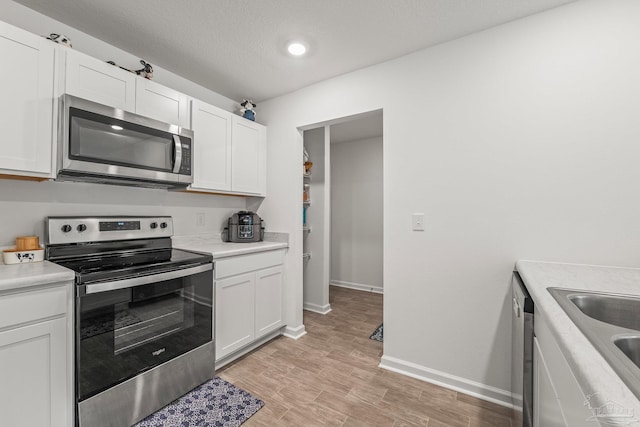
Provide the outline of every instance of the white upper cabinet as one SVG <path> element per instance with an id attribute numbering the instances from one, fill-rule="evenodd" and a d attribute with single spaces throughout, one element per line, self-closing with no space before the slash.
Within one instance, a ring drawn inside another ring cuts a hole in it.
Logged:
<path id="1" fill-rule="evenodd" d="M 232 120 L 232 191 L 260 195 L 266 194 L 266 128 L 259 124 L 236 115 L 232 115 Z"/>
<path id="2" fill-rule="evenodd" d="M 138 114 L 171 124 L 189 128 L 189 110 L 188 97 L 184 94 L 162 85 L 144 78 L 106 62 L 68 48 L 60 47 L 61 53 L 64 57 L 64 70 L 60 71 L 65 77 L 62 92 L 109 106 Z"/>
<path id="3" fill-rule="evenodd" d="M 136 112 L 136 75 L 100 60 L 71 49 L 60 47 L 65 57 L 65 85 L 64 92 L 82 98 L 113 107 L 131 112 Z"/>
<path id="4" fill-rule="evenodd" d="M 190 188 L 196 191 L 203 191 L 266 196 L 266 127 L 211 105 L 192 99 L 191 116 L 191 127 L 194 132 L 194 182 Z"/>
<path id="5" fill-rule="evenodd" d="M 5 60 L 0 68 L 0 80 L 3 86 L 3 101 L 0 105 L 0 126 L 3 134 L 0 140 L 0 174 L 25 175 L 47 178 L 51 176 L 53 112 L 54 64 L 55 44 L 46 39 L 0 21 L 0 56 Z"/>
<path id="6" fill-rule="evenodd" d="M 144 78 L 138 78 L 136 84 L 136 113 L 148 117 L 171 124 L 177 125 L 186 128 L 190 128 L 189 119 L 189 109 L 188 98 L 186 95 L 165 86 Z"/>
<path id="7" fill-rule="evenodd" d="M 212 190 L 231 191 L 231 113 L 197 100 L 193 100 L 191 113 L 192 127 L 194 134 L 193 154 L 194 158 L 194 181 L 190 188 L 196 190 Z"/>

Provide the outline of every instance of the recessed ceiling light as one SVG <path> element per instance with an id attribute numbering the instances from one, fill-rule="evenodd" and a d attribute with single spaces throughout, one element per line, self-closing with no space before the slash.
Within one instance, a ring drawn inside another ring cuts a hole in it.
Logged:
<path id="1" fill-rule="evenodd" d="M 287 47 L 287 49 L 290 54 L 294 56 L 301 56 L 305 54 L 307 50 L 307 46 L 304 43 L 300 42 L 290 42 Z"/>
<path id="2" fill-rule="evenodd" d="M 116 125 L 111 125 L 111 128 L 114 130 L 120 131 L 123 130 L 123 127 Z"/>

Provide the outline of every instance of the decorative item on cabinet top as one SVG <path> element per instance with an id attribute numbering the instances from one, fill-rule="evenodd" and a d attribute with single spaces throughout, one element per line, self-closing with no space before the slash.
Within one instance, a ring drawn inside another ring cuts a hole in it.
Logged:
<path id="1" fill-rule="evenodd" d="M 140 60 L 141 68 L 137 70 L 129 69 L 116 64 L 114 61 L 105 61 L 111 65 L 116 66 L 124 70 L 135 74 L 145 78 L 152 81 L 153 75 L 153 68 L 151 64 L 141 59 Z"/>
<path id="2" fill-rule="evenodd" d="M 45 38 L 59 44 L 72 48 L 72 43 L 70 38 L 64 35 L 59 34 L 55 33 L 51 33 Z"/>
<path id="3" fill-rule="evenodd" d="M 241 107 L 240 112 L 244 118 L 249 119 L 247 120 L 255 121 L 255 111 L 253 110 L 256 106 L 256 104 L 251 100 L 243 99 L 243 103 L 240 103 Z"/>

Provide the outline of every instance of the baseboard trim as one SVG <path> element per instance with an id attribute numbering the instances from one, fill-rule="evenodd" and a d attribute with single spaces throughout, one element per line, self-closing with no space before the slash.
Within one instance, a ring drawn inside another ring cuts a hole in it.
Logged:
<path id="1" fill-rule="evenodd" d="M 352 289 L 357 290 L 366 291 L 374 293 L 384 294 L 383 287 L 375 286 L 368 285 L 342 281 L 331 280 L 329 285 L 340 287 Z"/>
<path id="2" fill-rule="evenodd" d="M 509 408 L 513 407 L 511 403 L 511 395 L 509 391 L 498 388 L 432 369 L 416 364 L 399 359 L 387 356 L 382 356 L 379 367 L 385 369 L 414 378 L 434 384 Z"/>
<path id="3" fill-rule="evenodd" d="M 295 328 L 294 328 L 287 326 L 286 326 L 282 335 L 288 338 L 296 340 L 300 338 L 305 335 L 306 335 L 307 332 L 306 332 L 304 324 L 303 324 L 299 326 Z"/>
<path id="4" fill-rule="evenodd" d="M 309 311 L 325 315 L 332 311 L 330 304 L 327 304 L 323 306 L 318 305 L 310 303 L 303 303 L 303 309 Z"/>

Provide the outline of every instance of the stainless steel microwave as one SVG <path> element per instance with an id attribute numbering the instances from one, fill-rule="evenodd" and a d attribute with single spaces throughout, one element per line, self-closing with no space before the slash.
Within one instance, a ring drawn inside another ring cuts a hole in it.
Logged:
<path id="1" fill-rule="evenodd" d="M 57 180 L 83 181 L 157 188 L 185 188 L 193 182 L 193 149 L 193 131 L 83 99 L 69 95 L 63 95 L 60 99 L 58 138 Z"/>

